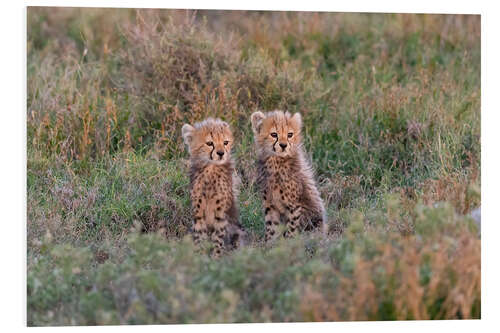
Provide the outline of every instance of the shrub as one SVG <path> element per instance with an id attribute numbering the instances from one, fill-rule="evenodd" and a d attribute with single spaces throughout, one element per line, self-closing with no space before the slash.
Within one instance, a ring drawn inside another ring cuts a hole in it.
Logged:
<path id="1" fill-rule="evenodd" d="M 480 241 L 475 235 L 475 226 L 470 219 L 461 217 L 448 206 L 433 208 L 417 206 L 415 217 L 415 234 L 403 237 L 397 232 L 387 232 L 384 228 L 363 232 L 364 225 L 370 222 L 360 215 L 350 223 L 349 232 L 342 240 L 320 238 L 316 235 L 307 235 L 291 240 L 281 240 L 271 248 L 255 247 L 243 248 L 217 261 L 196 250 L 190 238 L 167 242 L 158 234 L 141 234 L 137 232 L 128 235 L 126 255 L 122 261 L 112 257 L 102 264 L 89 265 L 91 249 L 45 243 L 47 250 L 33 263 L 28 272 L 28 316 L 30 325 L 107 324 L 200 323 L 283 321 L 378 320 L 480 318 Z M 57 318 L 47 318 L 48 311 L 53 311 L 55 306 L 59 309 Z"/>

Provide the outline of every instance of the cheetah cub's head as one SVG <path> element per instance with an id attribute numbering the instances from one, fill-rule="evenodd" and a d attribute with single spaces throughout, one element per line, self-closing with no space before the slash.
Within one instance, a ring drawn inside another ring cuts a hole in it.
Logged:
<path id="1" fill-rule="evenodd" d="M 195 123 L 193 127 L 189 124 L 184 124 L 182 128 L 182 136 L 185 143 L 188 146 L 191 157 L 197 159 L 214 163 L 221 164 L 230 159 L 230 151 L 232 146 L 233 138 L 232 133 L 227 123 L 219 119 L 209 118 L 201 122 Z"/>
<path id="2" fill-rule="evenodd" d="M 293 155 L 301 143 L 301 135 L 302 119 L 300 113 L 290 114 L 289 112 L 275 111 L 265 113 L 258 111 L 251 114 L 251 121 L 256 143 L 261 153 L 271 156 L 275 155 L 283 157 Z"/>

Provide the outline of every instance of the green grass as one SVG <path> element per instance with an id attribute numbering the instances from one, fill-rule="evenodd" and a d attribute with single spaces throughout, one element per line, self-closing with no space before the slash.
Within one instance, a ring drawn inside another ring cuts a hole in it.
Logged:
<path id="1" fill-rule="evenodd" d="M 480 24 L 479 16 L 433 15 L 293 13 L 190 12 L 162 10 L 28 8 L 27 176 L 28 256 L 28 325 L 48 325 L 355 320 L 480 318 L 480 239 L 467 214 L 480 205 Z M 305 146 L 316 172 L 319 188 L 328 212 L 329 235 L 324 240 L 309 234 L 268 247 L 263 242 L 264 228 L 260 196 L 255 187 L 257 172 L 249 115 L 257 109 L 271 110 L 276 108 L 303 113 Z M 249 236 L 248 246 L 214 261 L 193 247 L 187 235 L 191 222 L 185 147 L 179 134 L 182 123 L 199 121 L 209 116 L 221 117 L 232 125 L 236 140 L 233 152 L 241 182 L 240 219 Z"/>

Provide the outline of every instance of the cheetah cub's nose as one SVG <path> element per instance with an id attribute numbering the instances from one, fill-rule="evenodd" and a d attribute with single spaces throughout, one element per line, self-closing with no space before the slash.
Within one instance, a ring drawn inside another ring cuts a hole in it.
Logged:
<path id="1" fill-rule="evenodd" d="M 217 151 L 217 155 L 219 155 L 219 157 L 221 160 L 224 154 L 224 151 Z"/>
<path id="2" fill-rule="evenodd" d="M 285 143 L 281 143 L 279 144 L 282 149 L 283 152 L 287 146 L 287 144 Z"/>

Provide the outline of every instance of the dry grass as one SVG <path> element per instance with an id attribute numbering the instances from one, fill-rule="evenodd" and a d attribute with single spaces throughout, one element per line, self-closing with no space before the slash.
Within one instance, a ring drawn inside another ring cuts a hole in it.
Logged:
<path id="1" fill-rule="evenodd" d="M 301 310 L 306 319 L 311 321 L 368 320 L 422 320 L 450 318 L 475 318 L 479 316 L 481 288 L 480 273 L 480 241 L 467 234 L 459 235 L 457 243 L 447 242 L 445 246 L 436 247 L 436 242 L 422 242 L 412 236 L 396 246 L 391 243 L 378 245 L 377 251 L 382 254 L 369 259 L 359 259 L 356 263 L 352 276 L 341 277 L 339 285 L 335 290 L 325 288 L 318 280 L 317 285 L 306 285 L 301 305 Z"/>

